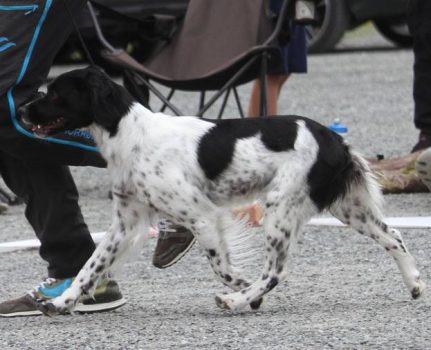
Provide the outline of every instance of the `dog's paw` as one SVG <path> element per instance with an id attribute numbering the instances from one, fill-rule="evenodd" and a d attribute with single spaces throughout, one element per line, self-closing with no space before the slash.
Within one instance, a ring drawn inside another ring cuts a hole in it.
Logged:
<path id="1" fill-rule="evenodd" d="M 232 293 L 230 294 L 216 295 L 215 300 L 217 306 L 222 309 L 229 310 L 236 310 L 241 309 L 249 305 L 249 302 L 241 295 L 237 293 Z"/>
<path id="2" fill-rule="evenodd" d="M 263 296 L 262 298 L 258 298 L 260 299 L 254 301 L 249 304 L 251 309 L 254 310 L 258 310 L 260 307 L 263 301 Z"/>
<path id="3" fill-rule="evenodd" d="M 57 309 L 52 302 L 48 301 L 41 301 L 36 304 L 36 305 L 39 311 L 40 311 L 46 316 L 47 316 L 51 317 L 56 315 L 61 314 L 61 310 Z"/>
<path id="4" fill-rule="evenodd" d="M 52 299 L 54 300 L 46 301 L 38 301 L 36 304 L 37 308 L 45 315 L 51 317 L 51 316 L 60 315 L 72 314 L 73 313 L 74 303 L 71 299 L 69 299 L 64 302 L 58 301 L 60 300 Z"/>
<path id="5" fill-rule="evenodd" d="M 215 299 L 216 304 L 219 308 L 227 310 L 231 310 L 231 307 L 229 306 L 229 302 L 226 300 L 224 296 L 216 296 Z"/>
<path id="6" fill-rule="evenodd" d="M 421 280 L 419 279 L 417 283 L 418 283 L 418 285 L 414 287 L 411 291 L 411 295 L 413 299 L 417 299 L 422 295 L 426 288 L 426 284 Z"/>

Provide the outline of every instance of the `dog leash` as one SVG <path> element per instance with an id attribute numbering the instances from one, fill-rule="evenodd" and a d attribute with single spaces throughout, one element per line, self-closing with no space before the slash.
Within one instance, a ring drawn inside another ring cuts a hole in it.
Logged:
<path id="1" fill-rule="evenodd" d="M 69 7 L 68 3 L 67 5 L 67 0 L 62 0 L 63 3 L 70 18 L 81 45 L 83 50 L 84 50 L 85 55 L 91 66 L 96 66 L 95 62 L 94 61 L 82 36 L 82 34 Z"/>

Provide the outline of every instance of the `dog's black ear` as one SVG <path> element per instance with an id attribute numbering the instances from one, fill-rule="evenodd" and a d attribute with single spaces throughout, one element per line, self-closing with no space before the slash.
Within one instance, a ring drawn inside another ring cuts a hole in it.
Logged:
<path id="1" fill-rule="evenodd" d="M 123 116 L 125 116 L 129 111 L 133 103 L 133 99 L 126 89 L 112 81 L 110 77 L 97 68 L 88 69 L 88 74 L 86 78 L 86 83 L 90 90 L 91 109 L 93 114 L 94 122 L 109 131 L 110 135 L 113 136 L 117 133 L 118 124 Z"/>

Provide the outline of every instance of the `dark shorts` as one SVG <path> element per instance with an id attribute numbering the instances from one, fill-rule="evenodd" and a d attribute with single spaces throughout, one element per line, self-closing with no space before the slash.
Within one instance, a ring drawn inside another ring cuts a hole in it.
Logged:
<path id="1" fill-rule="evenodd" d="M 302 25 L 295 25 L 294 22 L 291 26 L 290 40 L 288 44 L 280 48 L 282 51 L 282 63 L 276 67 L 272 67 L 269 72 L 269 74 L 280 74 L 303 73 L 307 73 L 307 45 L 305 27 Z M 282 2 L 281 0 L 270 0 L 270 9 L 275 16 L 276 16 L 280 13 Z"/>
<path id="2" fill-rule="evenodd" d="M 282 52 L 282 61 L 281 65 L 270 70 L 269 74 L 279 74 L 302 73 L 307 73 L 307 54 L 306 35 L 304 26 L 300 25 L 293 25 L 291 38 L 287 46 L 281 48 Z"/>

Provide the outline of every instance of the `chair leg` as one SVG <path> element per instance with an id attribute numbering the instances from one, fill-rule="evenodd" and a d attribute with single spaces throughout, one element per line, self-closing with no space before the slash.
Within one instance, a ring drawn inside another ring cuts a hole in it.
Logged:
<path id="1" fill-rule="evenodd" d="M 166 100 L 169 101 L 170 101 L 174 94 L 176 90 L 175 89 L 171 89 L 169 93 L 166 97 Z M 164 112 L 166 108 L 167 107 L 168 107 L 167 103 L 165 101 L 160 109 L 160 112 Z"/>
<path id="2" fill-rule="evenodd" d="M 178 116 L 185 115 L 177 108 L 153 85 L 147 80 L 142 77 L 138 74 L 136 72 L 135 77 L 136 79 L 143 84 L 161 101 L 169 107 L 174 114 Z"/>
<path id="3" fill-rule="evenodd" d="M 268 115 L 268 83 L 267 79 L 268 65 L 268 56 L 266 52 L 262 53 L 261 63 L 260 82 L 260 116 L 263 117 L 267 117 Z"/>
<path id="4" fill-rule="evenodd" d="M 235 100 L 238 108 L 239 114 L 240 112 L 240 117 L 243 118 L 245 117 L 244 114 L 242 106 L 237 89 L 236 87 L 233 87 L 234 94 Z"/>
<path id="5" fill-rule="evenodd" d="M 234 84 L 242 75 L 245 72 L 254 64 L 258 57 L 256 56 L 252 58 L 232 77 L 232 78 L 228 80 L 223 87 L 216 92 L 197 114 L 198 116 L 202 117 L 203 115 L 215 102 L 227 89 L 231 88 Z"/>
<path id="6" fill-rule="evenodd" d="M 226 92 L 223 100 L 222 105 L 219 112 L 218 119 L 221 119 L 222 116 L 226 106 L 231 90 L 230 87 Z"/>
<path id="7" fill-rule="evenodd" d="M 200 94 L 199 107 L 199 111 L 202 110 L 205 105 L 205 103 L 206 91 L 202 90 Z"/>

